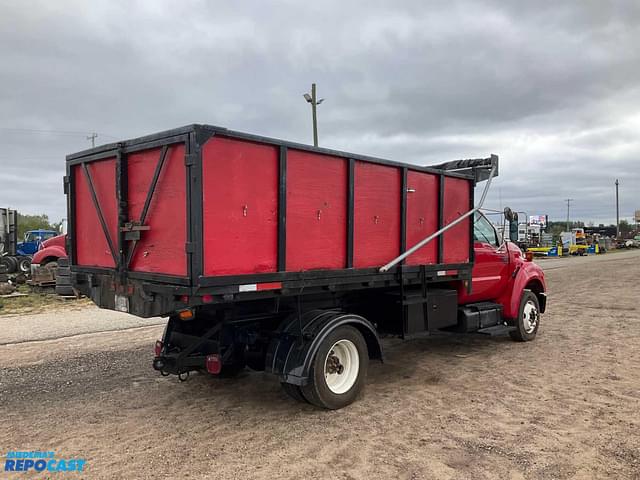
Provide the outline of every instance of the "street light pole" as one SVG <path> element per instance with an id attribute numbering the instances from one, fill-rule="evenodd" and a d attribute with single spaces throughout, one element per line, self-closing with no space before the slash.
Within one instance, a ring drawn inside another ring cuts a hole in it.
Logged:
<path id="1" fill-rule="evenodd" d="M 312 100 L 311 104 L 312 108 L 313 135 L 314 142 L 314 146 L 318 146 L 317 118 L 317 112 L 316 89 L 316 85 L 317 84 L 313 83 L 311 92 Z"/>
<path id="2" fill-rule="evenodd" d="M 317 99 L 316 90 L 316 83 L 312 83 L 311 94 L 310 96 L 307 92 L 303 95 L 306 101 L 311 104 L 312 110 L 313 137 L 314 146 L 318 146 L 317 116 L 317 105 L 321 104 L 325 99 Z"/>
<path id="3" fill-rule="evenodd" d="M 620 238 L 620 233 L 619 208 L 619 197 L 618 190 L 619 182 L 617 178 L 615 182 L 616 194 L 616 238 Z"/>

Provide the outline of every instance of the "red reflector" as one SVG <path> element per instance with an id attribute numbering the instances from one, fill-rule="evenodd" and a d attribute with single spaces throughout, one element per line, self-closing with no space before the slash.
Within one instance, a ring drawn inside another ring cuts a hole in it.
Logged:
<path id="1" fill-rule="evenodd" d="M 214 374 L 219 374 L 222 367 L 222 363 L 219 354 L 211 354 L 207 355 L 205 365 L 206 363 L 206 369 L 209 373 Z"/>
<path id="2" fill-rule="evenodd" d="M 214 299 L 213 296 L 214 295 L 206 294 L 202 296 L 202 302 L 205 303 L 212 303 Z"/>
<path id="3" fill-rule="evenodd" d="M 160 356 L 163 346 L 163 342 L 159 340 L 157 340 L 155 344 L 154 350 L 155 354 L 156 357 Z"/>
<path id="4" fill-rule="evenodd" d="M 258 283 L 257 286 L 257 290 L 260 291 L 266 290 L 281 289 L 282 287 L 282 282 L 266 282 L 264 283 Z"/>
<path id="5" fill-rule="evenodd" d="M 188 304 L 189 300 L 189 296 L 185 295 L 183 295 L 180 297 L 180 301 L 183 303 Z"/>

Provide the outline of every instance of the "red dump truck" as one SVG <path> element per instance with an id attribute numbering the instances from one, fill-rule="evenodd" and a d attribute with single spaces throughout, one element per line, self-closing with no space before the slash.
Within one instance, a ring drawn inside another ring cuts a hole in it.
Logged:
<path id="1" fill-rule="evenodd" d="M 519 342 L 534 339 L 546 304 L 545 283 L 541 268 L 526 259 L 515 244 L 501 240 L 492 225 L 474 205 L 474 186 L 486 180 L 482 203 L 492 177 L 498 174 L 498 156 L 423 167 L 266 138 L 206 125 L 192 125 L 131 140 L 105 145 L 68 156 L 65 180 L 69 223 L 67 241 L 73 286 L 101 307 L 145 317 L 168 316 L 164 337 L 156 343 L 153 367 L 164 375 L 174 374 L 184 381 L 193 370 L 231 376 L 246 367 L 272 373 L 292 398 L 332 410 L 352 403 L 363 388 L 369 361 L 384 359 L 379 334 L 397 335 L 408 339 L 440 332 L 508 333 Z"/>

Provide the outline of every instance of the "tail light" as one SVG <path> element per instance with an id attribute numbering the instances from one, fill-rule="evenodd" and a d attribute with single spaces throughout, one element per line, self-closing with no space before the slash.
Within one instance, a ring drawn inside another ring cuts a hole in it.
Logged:
<path id="1" fill-rule="evenodd" d="M 213 295 L 209 294 L 206 294 L 202 296 L 202 299 L 203 303 L 212 303 L 214 299 Z"/>
<path id="2" fill-rule="evenodd" d="M 158 339 L 155 343 L 154 350 L 155 356 L 158 357 L 160 356 L 163 348 L 163 342 L 159 340 Z"/>
<path id="3" fill-rule="evenodd" d="M 222 367 L 222 362 L 218 354 L 211 354 L 206 356 L 206 360 L 205 364 L 206 366 L 206 370 L 211 374 L 220 374 Z"/>

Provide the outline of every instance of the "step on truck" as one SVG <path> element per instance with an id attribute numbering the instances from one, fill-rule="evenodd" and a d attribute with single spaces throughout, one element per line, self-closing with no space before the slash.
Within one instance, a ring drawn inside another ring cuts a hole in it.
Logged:
<path id="1" fill-rule="evenodd" d="M 535 338 L 546 303 L 545 282 L 541 268 L 525 258 L 515 244 L 502 239 L 480 210 L 492 178 L 498 174 L 498 157 L 456 161 L 425 167 L 272 139 L 205 125 L 193 125 L 109 145 L 105 145 L 67 156 L 65 183 L 69 223 L 67 241 L 73 286 L 99 306 L 144 317 L 163 316 L 169 317 L 162 339 L 156 342 L 153 368 L 164 375 L 174 374 L 184 381 L 192 371 L 227 377 L 248 368 L 273 374 L 290 397 L 331 410 L 353 403 L 363 389 L 370 360 L 383 360 L 382 334 L 410 339 L 440 332 L 506 333 L 519 342 Z M 481 201 L 474 205 L 474 186 L 485 181 Z"/>

